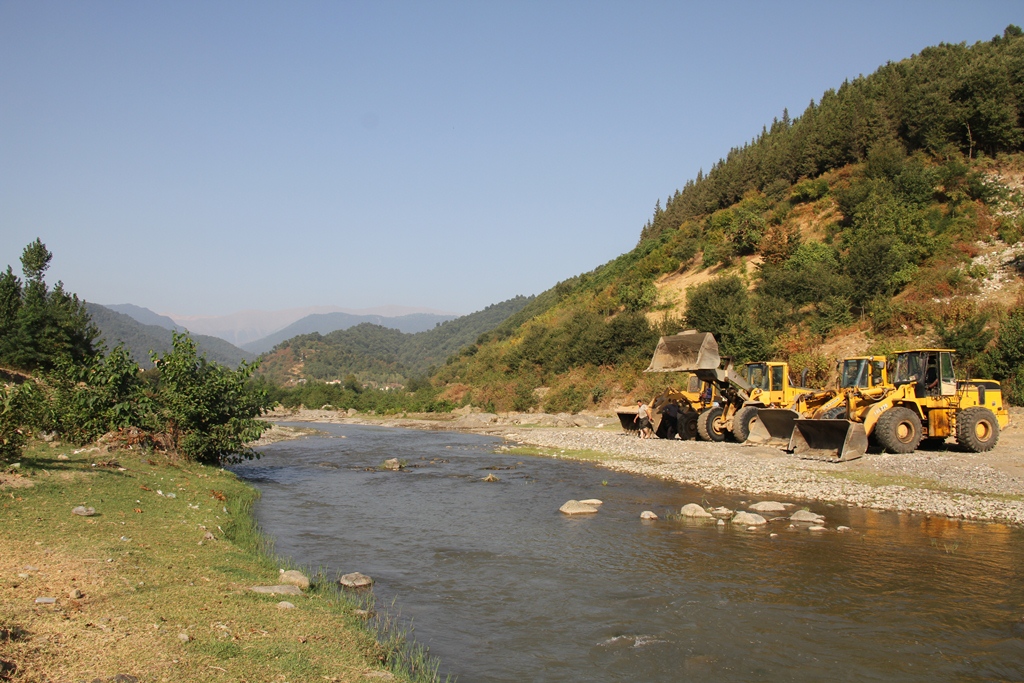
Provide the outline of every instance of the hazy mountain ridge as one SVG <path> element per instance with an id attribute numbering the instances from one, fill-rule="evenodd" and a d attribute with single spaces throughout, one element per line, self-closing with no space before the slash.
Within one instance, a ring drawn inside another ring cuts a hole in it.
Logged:
<path id="1" fill-rule="evenodd" d="M 366 323 L 325 335 L 316 332 L 287 339 L 262 357 L 261 373 L 274 381 L 282 383 L 305 379 L 326 380 L 342 379 L 351 373 L 363 380 L 378 382 L 402 382 L 410 377 L 423 374 L 493 329 L 533 301 L 533 297 L 519 296 L 468 315 L 443 322 L 427 330 L 411 334 L 374 324 Z"/>
<path id="2" fill-rule="evenodd" d="M 108 350 L 122 342 L 142 368 L 154 367 L 149 356 L 151 350 L 161 354 L 172 349 L 172 330 L 158 325 L 146 325 L 131 316 L 98 304 L 86 303 L 86 308 L 92 321 L 100 331 L 100 341 L 106 345 Z M 195 340 L 200 354 L 205 354 L 208 360 L 233 368 L 237 367 L 242 360 L 255 360 L 255 355 L 232 345 L 223 339 L 205 335 L 191 334 L 192 339 Z"/>
<path id="3" fill-rule="evenodd" d="M 277 332 L 307 316 L 319 314 L 342 313 L 355 316 L 372 316 L 395 317 L 421 313 L 443 316 L 457 317 L 457 314 L 428 308 L 391 305 L 387 305 L 364 309 L 353 309 L 334 306 L 310 306 L 298 308 L 271 310 L 244 310 L 220 316 L 204 316 L 167 314 L 176 324 L 193 332 L 219 337 L 239 346 L 252 343 Z"/>
<path id="4" fill-rule="evenodd" d="M 115 312 L 127 315 L 143 325 L 154 325 L 175 331 L 180 331 L 186 329 L 184 326 L 177 323 L 170 317 L 158 314 L 147 308 L 128 303 L 124 304 L 110 304 L 102 305 L 106 308 Z"/>
<path id="5" fill-rule="evenodd" d="M 309 315 L 268 336 L 242 345 L 241 348 L 257 354 L 268 352 L 280 343 L 297 336 L 315 333 L 325 335 L 340 330 L 348 329 L 364 323 L 368 323 L 410 334 L 428 330 L 439 324 L 456 318 L 458 316 L 416 313 L 392 317 L 377 315 L 354 315 L 342 312 L 334 312 Z"/>

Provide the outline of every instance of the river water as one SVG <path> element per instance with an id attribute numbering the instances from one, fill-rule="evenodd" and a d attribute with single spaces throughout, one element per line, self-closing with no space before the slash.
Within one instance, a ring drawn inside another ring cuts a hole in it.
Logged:
<path id="1" fill-rule="evenodd" d="M 484 436 L 346 425 L 320 425 L 326 436 L 263 446 L 261 459 L 233 468 L 263 491 L 255 512 L 262 528 L 276 539 L 276 551 L 304 565 L 372 575 L 379 604 L 395 604 L 413 624 L 415 638 L 441 659 L 441 669 L 463 683 L 512 681 L 851 681 L 1024 680 L 1024 532 L 1017 528 L 803 503 L 826 516 L 828 526 L 850 525 L 847 533 L 796 531 L 780 520 L 759 531 L 663 519 L 689 501 L 738 508 L 756 500 L 608 471 L 589 464 L 495 452 L 500 440 Z M 599 514 L 570 518 L 557 512 L 566 499 L 602 498 Z M 400 473 L 375 469 L 392 456 L 409 463 Z M 649 508 L 663 517 L 653 523 L 638 519 Z M 499 482 L 480 481 L 492 473 Z"/>

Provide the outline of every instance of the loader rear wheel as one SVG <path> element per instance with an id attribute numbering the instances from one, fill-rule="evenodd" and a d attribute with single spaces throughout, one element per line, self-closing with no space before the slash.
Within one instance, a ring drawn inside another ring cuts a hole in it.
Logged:
<path id="1" fill-rule="evenodd" d="M 759 407 L 752 405 L 741 408 L 735 415 L 733 419 L 733 435 L 736 441 L 742 443 L 746 441 L 749 437 L 752 425 L 756 423 Z"/>
<path id="2" fill-rule="evenodd" d="M 995 415 L 991 410 L 981 407 L 972 407 L 959 412 L 956 417 L 956 441 L 962 447 L 971 452 L 982 452 L 991 450 L 998 443 L 999 431 L 999 425 Z"/>
<path id="3" fill-rule="evenodd" d="M 701 440 L 707 441 L 720 442 L 724 441 L 726 434 L 726 430 L 722 420 L 723 409 L 720 407 L 713 407 L 701 413 L 697 422 L 698 435 Z"/>
<path id="4" fill-rule="evenodd" d="M 916 450 L 922 438 L 922 427 L 920 419 L 915 412 L 905 407 L 897 406 L 882 414 L 875 426 L 874 433 L 883 450 L 892 453 L 910 453 Z"/>
<path id="5" fill-rule="evenodd" d="M 696 412 L 688 411 L 680 415 L 678 419 L 680 440 L 692 440 L 697 438 L 698 434 L 698 416 Z"/>

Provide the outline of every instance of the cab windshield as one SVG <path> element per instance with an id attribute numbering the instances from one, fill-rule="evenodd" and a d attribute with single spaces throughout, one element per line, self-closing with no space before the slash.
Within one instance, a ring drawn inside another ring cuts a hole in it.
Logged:
<path id="1" fill-rule="evenodd" d="M 897 384 L 916 382 L 922 378 L 927 360 L 927 354 L 924 352 L 910 352 L 897 355 L 895 369 L 892 381 Z"/>
<path id="2" fill-rule="evenodd" d="M 762 363 L 755 363 L 747 365 L 747 380 L 753 388 L 761 389 L 766 391 L 769 390 L 769 378 L 766 366 Z"/>
<path id="3" fill-rule="evenodd" d="M 840 388 L 866 388 L 869 386 L 868 379 L 869 361 L 866 359 L 852 359 L 844 361 L 842 370 Z"/>

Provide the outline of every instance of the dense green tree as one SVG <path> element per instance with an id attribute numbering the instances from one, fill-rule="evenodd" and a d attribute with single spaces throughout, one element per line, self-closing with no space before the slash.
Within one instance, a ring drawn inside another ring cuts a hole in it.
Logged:
<path id="1" fill-rule="evenodd" d="M 78 363 L 85 362 L 96 355 L 95 341 L 98 333 L 90 321 L 83 302 L 76 295 L 66 292 L 59 281 L 51 291 L 44 280 L 52 255 L 38 238 L 24 248 L 21 260 L 24 281 L 20 281 L 13 273 L 10 267 L 0 276 L 0 364 L 21 370 L 52 369 L 62 358 Z"/>
<path id="2" fill-rule="evenodd" d="M 735 275 L 717 277 L 690 290 L 687 298 L 685 318 L 688 325 L 700 331 L 713 333 L 718 340 L 721 353 L 732 357 L 738 362 L 767 359 L 771 354 L 771 345 L 768 333 L 757 324 L 752 298 L 743 282 Z"/>
<path id="3" fill-rule="evenodd" d="M 196 345 L 187 335 L 174 334 L 172 351 L 153 360 L 159 371 L 159 417 L 174 449 L 191 459 L 208 464 L 220 464 L 257 456 L 250 446 L 270 425 L 257 418 L 270 407 L 271 401 L 263 388 L 249 381 L 257 366 L 243 361 L 237 370 L 230 370 L 209 362 L 197 354 Z"/>

